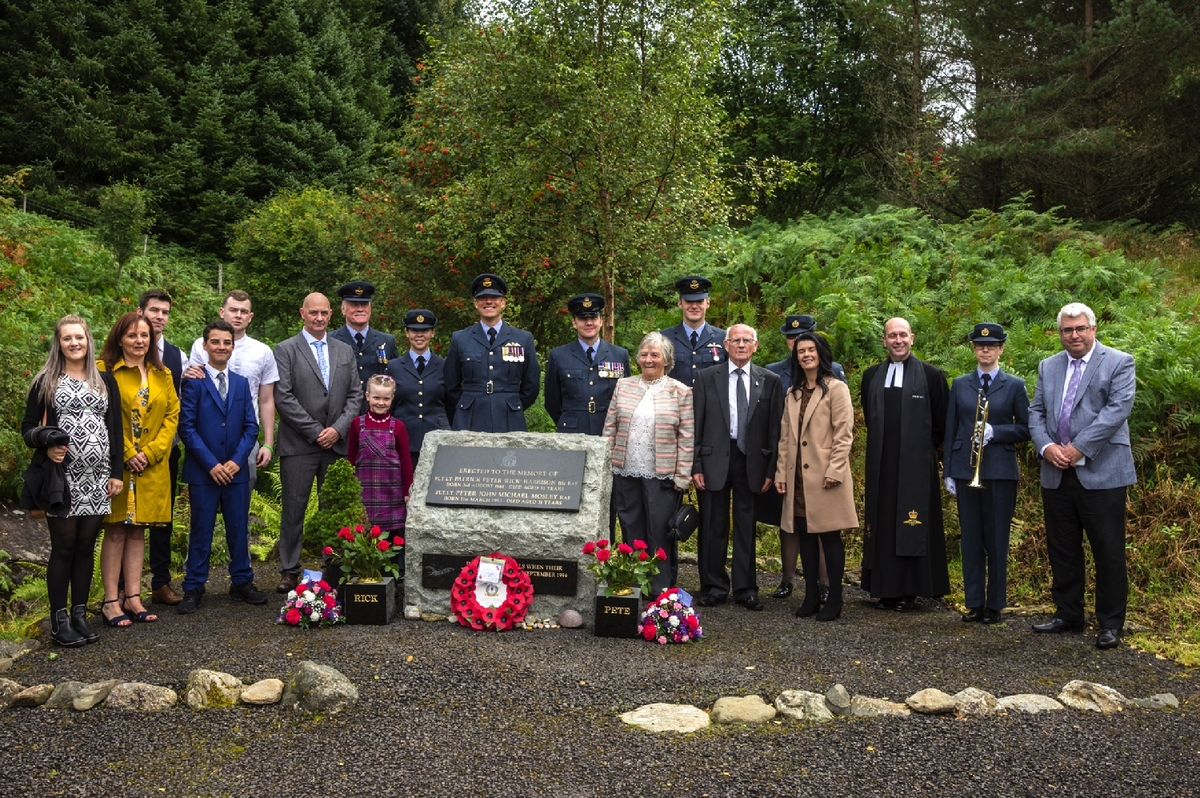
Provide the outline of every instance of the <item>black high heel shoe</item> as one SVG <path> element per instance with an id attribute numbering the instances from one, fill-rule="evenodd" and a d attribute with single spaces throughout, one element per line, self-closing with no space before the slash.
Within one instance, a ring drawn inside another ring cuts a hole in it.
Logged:
<path id="1" fill-rule="evenodd" d="M 782 581 L 780 584 L 772 594 L 773 598 L 786 598 L 792 595 L 794 587 L 792 581 Z"/>

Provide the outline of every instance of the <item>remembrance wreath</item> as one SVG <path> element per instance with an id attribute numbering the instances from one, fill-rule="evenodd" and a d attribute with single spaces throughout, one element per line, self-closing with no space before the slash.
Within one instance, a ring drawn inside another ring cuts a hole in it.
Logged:
<path id="1" fill-rule="evenodd" d="M 500 581 L 506 590 L 503 599 L 497 606 L 484 606 L 477 598 L 477 577 L 481 557 L 476 557 L 465 565 L 455 580 L 451 590 L 451 607 L 459 623 L 472 629 L 501 631 L 510 629 L 524 620 L 533 599 L 533 589 L 529 576 L 514 558 L 494 552 L 491 557 L 504 560 Z"/>

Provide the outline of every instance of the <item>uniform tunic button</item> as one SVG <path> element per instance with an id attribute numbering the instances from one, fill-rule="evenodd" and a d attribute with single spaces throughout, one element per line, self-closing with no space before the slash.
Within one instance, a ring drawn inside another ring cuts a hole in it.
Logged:
<path id="1" fill-rule="evenodd" d="M 423 395 L 423 391 L 418 391 L 418 396 Z"/>
<path id="2" fill-rule="evenodd" d="M 423 419 L 423 415 L 421 414 L 419 414 L 418 417 L 419 419 Z"/>
<path id="3" fill-rule="evenodd" d="M 418 403 L 418 407 L 423 407 L 423 403 Z"/>
<path id="4" fill-rule="evenodd" d="M 494 366 L 490 365 L 489 366 L 489 370 L 493 370 L 494 368 Z"/>

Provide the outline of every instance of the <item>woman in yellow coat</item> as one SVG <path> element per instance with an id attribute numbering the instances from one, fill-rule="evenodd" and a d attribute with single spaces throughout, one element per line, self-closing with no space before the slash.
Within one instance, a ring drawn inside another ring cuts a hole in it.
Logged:
<path id="1" fill-rule="evenodd" d="M 805 618 L 817 613 L 819 602 L 818 578 L 820 551 L 824 550 L 830 582 L 829 598 L 816 620 L 831 621 L 841 616 L 845 552 L 840 530 L 858 526 L 849 458 L 853 439 L 854 412 L 848 387 L 833 375 L 831 350 L 823 337 L 811 331 L 800 335 L 791 355 L 792 382 L 785 404 L 775 482 L 777 491 L 787 497 L 781 519 L 781 549 L 793 558 L 799 549 L 805 585 L 805 599 L 795 615 Z"/>
<path id="2" fill-rule="evenodd" d="M 145 542 L 144 533 L 147 525 L 170 524 L 172 520 L 171 491 L 168 457 L 178 426 L 180 405 L 169 371 L 161 361 L 153 329 L 147 320 L 134 311 L 122 316 L 112 328 L 101 351 L 99 369 L 112 373 L 120 389 L 122 409 L 124 461 L 124 489 L 112 501 L 112 512 L 105 520 L 105 532 L 101 549 L 101 574 L 105 595 L 102 617 L 109 626 L 129 626 L 133 621 L 156 621 L 157 616 L 147 612 L 141 600 L 140 591 Z M 124 602 L 118 601 L 118 582 L 123 570 L 126 595 Z M 111 603 L 119 606 L 110 613 L 107 608 Z"/>

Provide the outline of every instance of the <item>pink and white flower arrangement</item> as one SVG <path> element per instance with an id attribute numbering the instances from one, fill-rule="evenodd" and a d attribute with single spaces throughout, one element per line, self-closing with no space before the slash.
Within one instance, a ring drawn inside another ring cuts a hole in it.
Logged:
<path id="1" fill-rule="evenodd" d="M 668 643 L 686 643 L 699 639 L 703 634 L 699 617 L 678 588 L 669 588 L 647 606 L 641 617 L 641 632 L 644 639 L 664 645 Z"/>
<path id="2" fill-rule="evenodd" d="M 289 591 L 285 604 L 282 608 L 276 622 L 304 628 L 330 626 L 343 621 L 342 608 L 338 601 L 336 591 L 323 579 L 318 581 L 308 580 L 299 583 L 295 590 Z"/>

